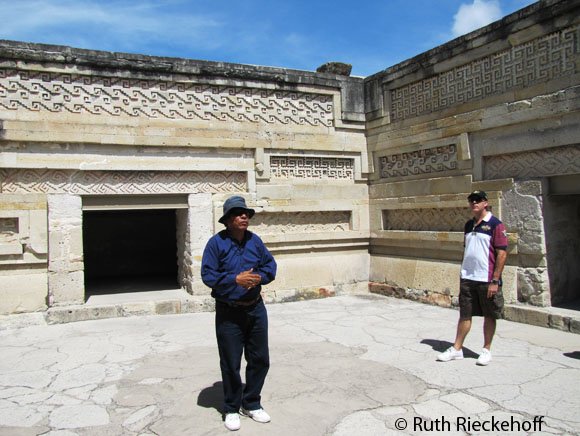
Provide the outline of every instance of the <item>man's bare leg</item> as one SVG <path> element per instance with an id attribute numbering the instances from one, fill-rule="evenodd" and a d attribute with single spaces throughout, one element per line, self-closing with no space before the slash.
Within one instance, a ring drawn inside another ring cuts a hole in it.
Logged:
<path id="1" fill-rule="evenodd" d="M 484 320 L 483 330 L 484 336 L 484 348 L 490 350 L 492 341 L 495 333 L 496 327 L 496 319 L 489 317 L 485 317 Z"/>
<path id="2" fill-rule="evenodd" d="M 453 346 L 457 350 L 461 350 L 463 346 L 464 341 L 471 328 L 472 322 L 471 318 L 467 319 L 459 319 L 457 327 L 457 330 L 455 342 Z"/>

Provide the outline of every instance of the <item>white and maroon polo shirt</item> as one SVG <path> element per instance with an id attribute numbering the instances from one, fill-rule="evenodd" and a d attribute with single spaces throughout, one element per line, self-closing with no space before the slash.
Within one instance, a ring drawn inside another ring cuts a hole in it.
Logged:
<path id="1" fill-rule="evenodd" d="M 461 267 L 461 278 L 481 282 L 491 282 L 494 270 L 496 258 L 496 249 L 507 249 L 508 243 L 506 230 L 504 224 L 490 212 L 488 212 L 479 225 L 475 226 L 475 219 L 468 221 L 465 226 L 464 235 L 464 244 L 465 248 L 463 261 Z"/>

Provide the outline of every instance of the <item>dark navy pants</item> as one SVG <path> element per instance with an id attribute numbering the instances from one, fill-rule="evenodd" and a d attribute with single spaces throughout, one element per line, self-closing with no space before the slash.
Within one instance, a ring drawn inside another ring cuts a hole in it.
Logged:
<path id="1" fill-rule="evenodd" d="M 224 413 L 237 413 L 241 406 L 248 410 L 255 410 L 261 408 L 261 392 L 269 367 L 268 326 L 267 310 L 261 298 L 254 306 L 233 306 L 217 301 L 216 306 L 216 333 L 219 352 L 224 394 Z M 240 372 L 242 352 L 246 360 L 246 384 L 243 389 Z"/>

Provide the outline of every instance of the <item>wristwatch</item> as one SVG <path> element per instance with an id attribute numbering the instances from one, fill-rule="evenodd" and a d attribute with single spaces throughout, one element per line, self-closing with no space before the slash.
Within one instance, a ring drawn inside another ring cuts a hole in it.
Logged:
<path id="1" fill-rule="evenodd" d="M 495 279 L 492 279 L 491 282 L 493 284 L 499 284 L 499 280 Z"/>

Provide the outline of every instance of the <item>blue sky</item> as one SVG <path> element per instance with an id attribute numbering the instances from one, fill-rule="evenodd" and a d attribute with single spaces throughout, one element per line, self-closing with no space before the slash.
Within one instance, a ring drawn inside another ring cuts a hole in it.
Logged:
<path id="1" fill-rule="evenodd" d="M 3 19 L 0 28 L 0 39 L 47 43 L 90 49 L 281 67 L 312 71 L 325 62 L 338 61 L 353 64 L 353 75 L 368 76 L 496 20 L 534 2 L 530 0 L 343 0 L 236 0 L 0 0 Z"/>

